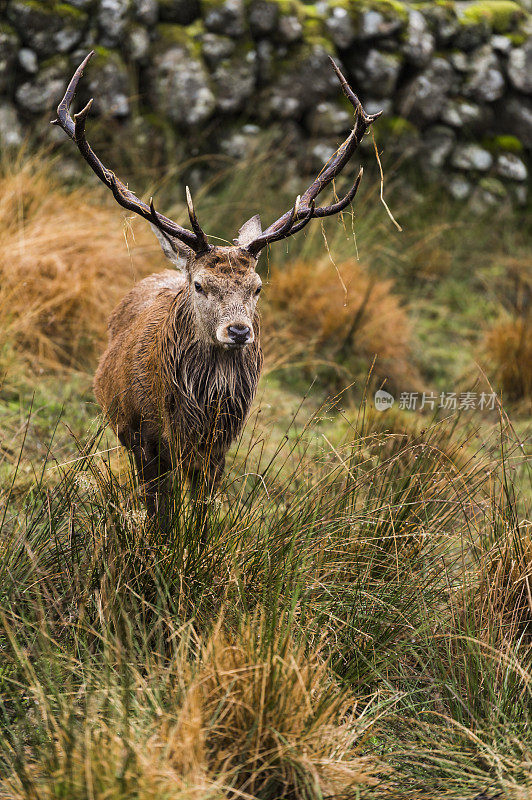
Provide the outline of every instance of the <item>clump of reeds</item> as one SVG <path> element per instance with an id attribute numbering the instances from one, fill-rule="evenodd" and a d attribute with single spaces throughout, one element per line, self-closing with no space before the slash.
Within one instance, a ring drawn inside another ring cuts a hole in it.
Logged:
<path id="1" fill-rule="evenodd" d="M 342 376 L 358 374 L 377 358 L 378 370 L 387 375 L 391 383 L 412 378 L 413 370 L 409 362 L 412 328 L 406 307 L 394 292 L 392 280 L 384 280 L 370 274 L 362 264 L 354 259 L 335 264 L 326 256 L 314 261 L 296 261 L 273 273 L 264 314 L 264 331 L 267 347 L 277 356 L 284 348 L 294 357 L 314 365 L 321 363 L 334 367 Z"/>
<path id="2" fill-rule="evenodd" d="M 486 353 L 493 370 L 495 380 L 508 400 L 521 400 L 532 397 L 532 318 L 529 312 L 528 316 L 518 317 L 508 317 L 494 324 L 486 335 L 485 344 Z"/>

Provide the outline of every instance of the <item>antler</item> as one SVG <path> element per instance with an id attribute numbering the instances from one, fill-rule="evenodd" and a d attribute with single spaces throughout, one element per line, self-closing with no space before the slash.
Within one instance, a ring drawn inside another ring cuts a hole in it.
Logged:
<path id="1" fill-rule="evenodd" d="M 87 64 L 95 52 L 91 51 L 76 70 L 57 109 L 57 118 L 50 123 L 59 125 L 76 144 L 81 154 L 98 177 L 112 192 L 118 203 L 123 207 L 138 214 L 165 233 L 180 240 L 197 253 L 208 251 L 210 247 L 197 219 L 190 194 L 187 186 L 187 204 L 193 232 L 186 229 L 156 211 L 152 199 L 149 206 L 144 203 L 119 180 L 113 172 L 105 167 L 88 143 L 85 134 L 86 118 L 93 102 L 91 98 L 86 106 L 72 118 L 69 112 L 79 81 Z"/>
<path id="2" fill-rule="evenodd" d="M 357 191 L 364 171 L 361 167 L 352 187 L 342 199 L 328 206 L 315 207 L 316 198 L 340 173 L 359 145 L 369 126 L 380 116 L 382 111 L 371 115 L 366 114 L 359 100 L 333 59 L 329 57 L 332 65 L 340 81 L 343 91 L 355 109 L 355 122 L 353 130 L 334 155 L 324 166 L 314 181 L 298 199 L 294 207 L 269 226 L 261 235 L 248 244 L 246 249 L 255 255 L 268 244 L 288 237 L 301 230 L 311 219 L 329 216 L 340 212 L 352 203 Z"/>

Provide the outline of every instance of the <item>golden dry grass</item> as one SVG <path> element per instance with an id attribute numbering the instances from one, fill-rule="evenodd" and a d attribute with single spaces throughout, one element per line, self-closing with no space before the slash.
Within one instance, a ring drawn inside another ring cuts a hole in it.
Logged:
<path id="1" fill-rule="evenodd" d="M 498 387 L 502 389 L 505 399 L 514 401 L 532 397 L 532 318 L 529 314 L 521 317 L 508 317 L 496 323 L 486 335 L 485 344 L 486 353 L 491 365 Z"/>
<path id="2" fill-rule="evenodd" d="M 15 163 L 2 165 L 0 181 L 0 304 L 1 348 L 11 347 L 34 367 L 49 368 L 86 365 L 93 362 L 105 338 L 107 315 L 134 280 L 159 268 L 159 247 L 146 225 L 139 225 L 135 229 L 136 243 L 131 230 L 126 234 L 126 219 L 115 207 L 111 210 L 102 203 L 102 191 L 86 188 L 67 191 L 53 173 L 53 164 L 46 163 L 38 156 L 27 158 L 21 156 Z"/>
<path id="3" fill-rule="evenodd" d="M 323 362 L 343 368 L 343 376 L 353 372 L 358 360 L 367 367 L 377 356 L 380 372 L 384 372 L 392 381 L 413 377 L 412 368 L 408 363 L 411 329 L 406 308 L 393 292 L 392 281 L 379 279 L 371 275 L 360 262 L 351 260 L 335 265 L 326 257 L 317 262 L 296 261 L 285 269 L 274 272 L 268 291 L 267 305 L 263 314 L 267 353 L 273 351 L 278 356 L 283 347 L 290 353 L 309 362 Z"/>
<path id="4" fill-rule="evenodd" d="M 167 631 L 177 647 L 167 665 L 155 658 L 130 670 L 126 693 L 118 683 L 124 669 L 121 645 L 109 647 L 107 676 L 88 676 L 83 691 L 78 691 L 79 707 L 66 706 L 58 711 L 26 662 L 34 682 L 35 696 L 53 740 L 53 759 L 44 759 L 42 745 L 26 755 L 25 779 L 14 773 L 0 784 L 0 796 L 17 800 L 31 796 L 46 800 L 62 796 L 103 800 L 109 797 L 138 797 L 144 800 L 219 800 L 231 798 L 281 797 L 292 800 L 308 800 L 332 793 L 345 794 L 376 783 L 377 761 L 358 753 L 365 726 L 357 721 L 356 699 L 336 682 L 318 648 L 309 653 L 285 632 L 279 631 L 267 645 L 260 641 L 266 622 L 261 611 L 241 624 L 239 634 L 230 634 L 220 620 L 203 644 L 184 629 Z M 196 659 L 190 659 L 190 648 L 196 649 Z"/>

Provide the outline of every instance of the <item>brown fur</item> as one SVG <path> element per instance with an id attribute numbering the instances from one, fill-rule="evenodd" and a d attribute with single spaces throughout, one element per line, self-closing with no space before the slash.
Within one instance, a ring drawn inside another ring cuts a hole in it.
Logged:
<path id="1" fill-rule="evenodd" d="M 262 354 L 255 292 L 261 281 L 254 270 L 255 259 L 238 247 L 219 247 L 199 257 L 188 252 L 185 273 L 168 270 L 144 279 L 121 301 L 110 316 L 108 346 L 99 363 L 94 382 L 95 395 L 123 444 L 133 452 L 139 472 L 146 483 L 148 508 L 156 510 L 164 474 L 179 466 L 194 484 L 204 479 L 212 487 L 221 475 L 227 450 L 242 428 L 255 393 L 262 366 Z M 255 338 L 248 344 L 230 349 L 216 338 L 230 325 L 248 323 Z M 202 293 L 194 287 L 200 280 Z"/>

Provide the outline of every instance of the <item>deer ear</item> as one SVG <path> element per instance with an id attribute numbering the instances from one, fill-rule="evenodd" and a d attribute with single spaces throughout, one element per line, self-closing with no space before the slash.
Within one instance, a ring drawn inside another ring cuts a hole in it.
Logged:
<path id="1" fill-rule="evenodd" d="M 176 238 L 170 236 L 162 231 L 150 222 L 150 226 L 160 243 L 164 254 L 175 266 L 178 270 L 184 270 L 189 258 L 193 251 L 191 249 Z"/>
<path id="2" fill-rule="evenodd" d="M 252 217 L 242 225 L 238 233 L 238 237 L 234 241 L 235 244 L 241 247 L 245 247 L 261 235 L 262 231 L 261 221 L 258 214 Z"/>

